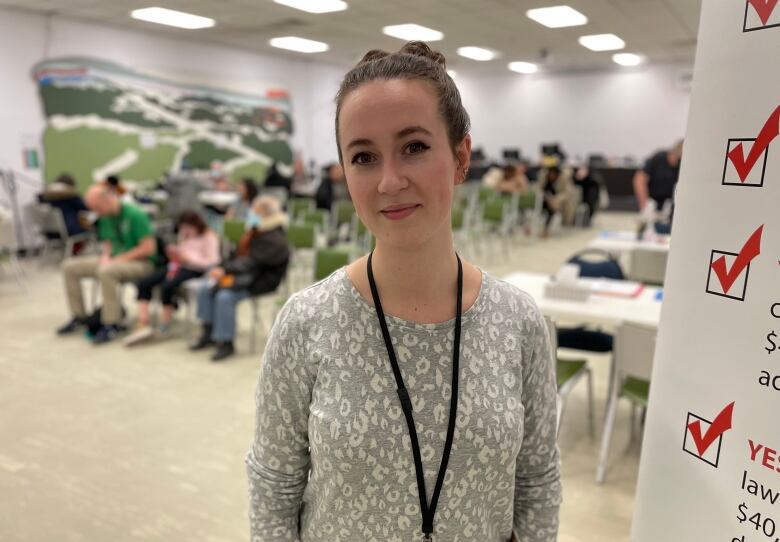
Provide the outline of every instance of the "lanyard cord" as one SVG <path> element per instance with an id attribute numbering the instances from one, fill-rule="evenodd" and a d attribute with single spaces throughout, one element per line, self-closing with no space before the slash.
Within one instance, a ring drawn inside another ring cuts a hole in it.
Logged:
<path id="1" fill-rule="evenodd" d="M 420 449 L 412 412 L 412 405 L 399 368 L 389 333 L 373 273 L 372 263 L 373 251 L 369 255 L 367 265 L 368 278 L 375 307 L 397 386 L 397 392 L 406 420 L 409 431 L 415 467 L 420 505 L 423 518 L 422 529 L 424 540 L 432 540 L 433 522 L 439 497 L 443 484 L 453 440 L 457 413 L 459 370 L 459 359 L 461 328 L 463 273 L 460 257 L 456 254 L 458 266 L 457 286 L 456 319 L 454 336 L 453 360 L 450 411 L 445 445 L 430 506 L 428 505 Z"/>

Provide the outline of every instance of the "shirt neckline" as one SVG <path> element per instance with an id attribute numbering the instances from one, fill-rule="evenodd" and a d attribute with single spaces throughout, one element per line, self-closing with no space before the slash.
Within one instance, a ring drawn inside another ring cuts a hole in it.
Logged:
<path id="1" fill-rule="evenodd" d="M 385 318 L 389 325 L 402 328 L 416 330 L 434 331 L 453 328 L 455 321 L 455 317 L 442 322 L 434 323 L 422 323 L 407 320 L 385 313 Z M 486 289 L 488 278 L 488 274 L 477 266 L 481 274 L 481 280 L 479 293 L 475 301 L 470 308 L 463 312 L 461 317 L 462 325 L 470 321 L 478 316 L 484 308 L 485 300 L 487 296 Z M 376 311 L 374 306 L 364 299 L 351 280 L 344 267 L 338 271 L 339 275 L 338 279 L 344 283 L 349 294 L 358 304 L 363 310 L 367 311 L 376 317 Z"/>

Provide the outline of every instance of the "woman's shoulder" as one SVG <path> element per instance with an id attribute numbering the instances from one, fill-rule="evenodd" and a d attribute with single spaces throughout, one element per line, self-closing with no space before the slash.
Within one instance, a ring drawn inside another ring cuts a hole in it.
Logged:
<path id="1" fill-rule="evenodd" d="M 353 302 L 347 288 L 345 267 L 335 271 L 330 275 L 303 289 L 292 294 L 285 303 L 280 314 L 280 320 L 285 319 L 291 323 L 296 322 L 302 325 L 311 324 L 316 320 L 332 316 L 336 312 L 346 309 L 345 304 Z"/>
<path id="2" fill-rule="evenodd" d="M 484 276 L 483 285 L 486 290 L 485 294 L 487 302 L 490 306 L 489 312 L 501 312 L 532 323 L 537 323 L 543 321 L 543 316 L 536 302 L 532 296 L 523 290 L 508 282 L 483 271 Z"/>

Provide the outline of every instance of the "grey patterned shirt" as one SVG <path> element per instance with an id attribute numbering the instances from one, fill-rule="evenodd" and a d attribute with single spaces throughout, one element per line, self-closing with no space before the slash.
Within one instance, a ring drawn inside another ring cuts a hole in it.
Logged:
<path id="1" fill-rule="evenodd" d="M 256 434 L 246 460 L 250 487 L 250 518 L 252 542 L 291 541 L 418 541 L 421 536 L 421 514 L 410 440 L 376 312 L 359 294 L 343 268 L 322 281 L 294 295 L 283 308 L 273 328 L 264 354 L 257 390 Z M 478 300 L 463 314 L 458 409 L 452 451 L 434 522 L 435 541 L 507 542 L 514 530 L 521 542 L 550 542 L 556 539 L 561 491 L 556 433 L 556 387 L 545 323 L 531 297 L 484 272 Z M 420 324 L 385 315 L 402 374 L 412 401 L 429 502 L 441 459 L 447 430 L 451 388 L 454 323 Z"/>

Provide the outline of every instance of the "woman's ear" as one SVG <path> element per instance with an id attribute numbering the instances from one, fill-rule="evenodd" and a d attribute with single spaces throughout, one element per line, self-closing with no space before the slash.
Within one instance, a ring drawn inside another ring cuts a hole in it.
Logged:
<path id="1" fill-rule="evenodd" d="M 465 182 L 470 164 L 471 152 L 471 137 L 468 133 L 457 147 L 456 146 L 455 153 L 456 161 L 457 165 L 454 180 L 456 185 L 461 184 Z"/>

